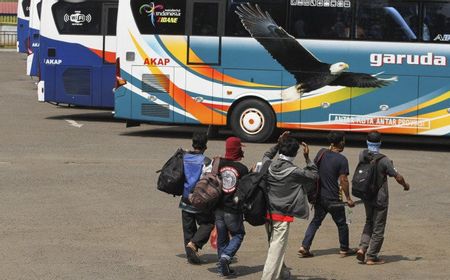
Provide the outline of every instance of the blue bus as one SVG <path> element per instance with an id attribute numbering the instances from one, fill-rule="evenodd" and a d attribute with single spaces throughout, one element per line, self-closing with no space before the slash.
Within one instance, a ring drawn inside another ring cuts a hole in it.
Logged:
<path id="1" fill-rule="evenodd" d="M 44 0 L 42 6 L 40 41 L 40 53 L 41 79 L 38 84 L 38 100 L 50 103 L 102 108 L 113 108 L 113 91 L 115 80 L 115 67 L 117 4 L 117 0 L 82 1 L 78 0 Z"/>
<path id="2" fill-rule="evenodd" d="M 17 15 L 18 20 L 17 25 L 17 51 L 21 53 L 28 53 L 29 43 L 29 14 L 30 0 L 19 0 L 18 2 Z"/>
<path id="3" fill-rule="evenodd" d="M 32 76 L 39 76 L 39 57 L 40 33 L 39 35 L 40 27 L 40 21 L 42 1 L 40 0 L 31 0 L 30 5 L 29 30 L 30 50 L 28 54 L 27 61 L 27 75 Z"/>
<path id="4" fill-rule="evenodd" d="M 115 117 L 126 120 L 130 123 L 167 123 L 229 126 L 234 134 L 248 141 L 266 141 L 277 129 L 338 130 L 364 132 L 376 129 L 384 133 L 399 134 L 450 136 L 450 1 L 390 0 L 158 0 L 124 0 L 119 3 L 117 31 L 117 83 L 115 91 Z"/>

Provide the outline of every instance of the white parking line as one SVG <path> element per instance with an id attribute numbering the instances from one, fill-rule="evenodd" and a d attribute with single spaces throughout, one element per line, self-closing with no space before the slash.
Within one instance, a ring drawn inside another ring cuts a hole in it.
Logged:
<path id="1" fill-rule="evenodd" d="M 82 124 L 80 124 L 73 120 L 66 119 L 64 120 L 70 124 L 70 125 L 75 127 L 80 128 L 84 125 Z"/>

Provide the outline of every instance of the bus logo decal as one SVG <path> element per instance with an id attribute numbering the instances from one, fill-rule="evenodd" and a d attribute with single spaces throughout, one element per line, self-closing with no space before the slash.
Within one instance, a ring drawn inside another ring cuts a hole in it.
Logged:
<path id="1" fill-rule="evenodd" d="M 413 128 L 417 127 L 423 129 L 430 129 L 431 125 L 430 120 L 425 118 L 403 117 L 386 116 L 372 115 L 363 115 L 341 114 L 329 114 L 329 123 L 339 124 L 362 125 L 373 127 L 393 126 L 399 128 Z"/>
<path id="2" fill-rule="evenodd" d="M 150 58 L 146 57 L 144 61 L 144 65 L 148 65 L 157 66 L 164 65 L 164 66 L 170 63 L 170 59 L 168 58 Z"/>
<path id="3" fill-rule="evenodd" d="M 62 63 L 62 60 L 60 59 L 44 59 L 44 63 L 48 65 L 58 65 Z"/>
<path id="4" fill-rule="evenodd" d="M 429 65 L 438 66 L 447 66 L 447 58 L 444 56 L 435 55 L 429 51 L 428 53 L 423 55 L 401 54 L 390 54 L 370 53 L 370 66 L 375 67 L 380 67 L 386 64 L 390 64 L 401 65 L 405 64 L 412 65 L 422 65 L 431 66 Z"/>
<path id="5" fill-rule="evenodd" d="M 432 40 L 435 41 L 443 41 L 447 42 L 450 41 L 450 34 L 439 34 Z"/>
<path id="6" fill-rule="evenodd" d="M 64 21 L 67 22 L 71 22 L 73 26 L 79 26 L 83 25 L 84 22 L 90 23 L 92 21 L 92 17 L 91 14 L 86 14 L 88 15 L 82 14 L 81 15 L 81 11 L 75 11 L 75 13 L 70 15 L 69 14 L 65 14 L 64 17 Z"/>
<path id="7" fill-rule="evenodd" d="M 163 10 L 165 6 L 161 5 L 155 5 L 155 3 L 154 2 L 150 2 L 150 4 L 146 4 L 142 5 L 139 9 L 140 14 L 147 13 L 150 18 L 152 24 L 155 28 L 155 21 L 157 10 Z"/>

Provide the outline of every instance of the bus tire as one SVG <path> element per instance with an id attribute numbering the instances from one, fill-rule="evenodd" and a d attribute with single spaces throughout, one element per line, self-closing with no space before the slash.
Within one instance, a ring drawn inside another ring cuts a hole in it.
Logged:
<path id="1" fill-rule="evenodd" d="M 247 99 L 238 103 L 231 113 L 230 122 L 230 126 L 234 134 L 238 137 L 247 142 L 264 142 L 271 138 L 276 130 L 276 117 L 273 111 L 268 104 L 261 100 L 257 99 Z"/>

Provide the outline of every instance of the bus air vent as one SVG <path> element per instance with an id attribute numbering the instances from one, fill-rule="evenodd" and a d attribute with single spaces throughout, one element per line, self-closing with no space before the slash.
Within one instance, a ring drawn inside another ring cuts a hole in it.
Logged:
<path id="1" fill-rule="evenodd" d="M 143 74 L 142 77 L 142 92 L 151 93 L 168 93 L 169 91 L 169 87 L 170 79 L 169 75 L 159 74 Z"/>
<path id="2" fill-rule="evenodd" d="M 152 117 L 165 118 L 169 118 L 170 116 L 170 112 L 169 105 L 167 104 L 161 104 L 163 105 L 157 104 L 142 104 L 141 107 L 141 114 L 147 116 Z"/>
<path id="3" fill-rule="evenodd" d="M 91 70 L 84 68 L 67 68 L 63 73 L 63 83 L 66 94 L 75 95 L 91 95 Z"/>

